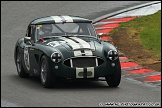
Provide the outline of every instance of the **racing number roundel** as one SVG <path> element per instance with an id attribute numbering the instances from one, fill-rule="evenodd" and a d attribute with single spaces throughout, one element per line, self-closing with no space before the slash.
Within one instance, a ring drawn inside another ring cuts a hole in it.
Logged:
<path id="1" fill-rule="evenodd" d="M 25 47 L 24 50 L 24 59 L 25 65 L 28 71 L 29 69 L 30 71 L 30 67 L 29 56 L 28 47 Z"/>

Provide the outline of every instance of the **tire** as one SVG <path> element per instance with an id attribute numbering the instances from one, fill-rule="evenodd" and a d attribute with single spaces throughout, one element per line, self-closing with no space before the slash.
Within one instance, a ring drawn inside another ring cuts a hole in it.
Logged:
<path id="1" fill-rule="evenodd" d="M 111 76 L 107 76 L 105 77 L 107 84 L 111 87 L 116 87 L 120 84 L 121 78 L 121 70 L 120 61 L 115 68 L 114 74 L 110 75 Z"/>
<path id="2" fill-rule="evenodd" d="M 26 73 L 22 64 L 22 58 L 19 50 L 17 48 L 16 57 L 16 64 L 18 75 L 22 78 L 27 78 L 31 75 Z"/>
<path id="3" fill-rule="evenodd" d="M 48 61 L 46 56 L 44 54 L 41 59 L 40 68 L 41 73 L 40 78 L 41 76 L 41 82 L 44 87 L 47 88 L 53 87 L 55 85 L 51 85 L 55 83 L 54 82 L 55 79 L 51 74 Z"/>

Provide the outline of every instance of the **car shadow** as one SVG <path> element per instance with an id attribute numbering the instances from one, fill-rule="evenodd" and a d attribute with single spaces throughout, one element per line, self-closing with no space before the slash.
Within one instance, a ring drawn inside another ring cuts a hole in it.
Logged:
<path id="1" fill-rule="evenodd" d="M 52 87 L 46 89 L 58 89 L 56 90 L 60 89 L 64 90 L 64 89 L 68 90 L 66 89 L 117 89 L 120 87 L 109 87 L 106 82 L 107 81 L 83 81 L 85 80 L 79 81 L 81 80 L 77 81 L 73 81 L 61 80 L 57 80 L 57 84 L 52 86 Z M 40 77 L 35 76 L 31 76 L 28 78 L 21 78 L 17 75 L 11 75 L 10 78 L 11 79 L 16 83 L 20 85 L 22 85 L 30 88 L 37 89 L 44 88 L 42 84 L 41 83 Z"/>

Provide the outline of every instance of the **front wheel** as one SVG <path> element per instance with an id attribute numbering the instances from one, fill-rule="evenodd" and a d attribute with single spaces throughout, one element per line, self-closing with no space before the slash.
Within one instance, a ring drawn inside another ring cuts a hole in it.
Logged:
<path id="1" fill-rule="evenodd" d="M 42 85 L 46 88 L 48 88 L 52 87 L 52 84 L 54 84 L 53 81 L 54 80 L 56 79 L 51 79 L 55 77 L 52 77 L 49 67 L 49 64 L 46 56 L 44 55 L 41 59 L 41 66 L 40 64 L 41 68 L 40 66 L 41 74 L 40 78 L 41 76 L 41 81 Z"/>
<path id="2" fill-rule="evenodd" d="M 110 75 L 111 76 L 107 76 L 105 77 L 107 84 L 111 87 L 116 87 L 120 84 L 121 78 L 121 71 L 120 62 L 114 69 L 114 74 Z"/>
<path id="3" fill-rule="evenodd" d="M 22 64 L 22 58 L 19 50 L 17 48 L 16 59 L 16 64 L 18 75 L 22 78 L 27 78 L 31 75 L 26 73 L 25 72 L 25 71 Z"/>

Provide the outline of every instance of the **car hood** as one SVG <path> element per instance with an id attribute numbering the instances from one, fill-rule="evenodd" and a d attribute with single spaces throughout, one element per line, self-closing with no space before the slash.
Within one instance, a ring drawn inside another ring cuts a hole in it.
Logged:
<path id="1" fill-rule="evenodd" d="M 87 37 L 60 37 L 56 38 L 48 39 L 41 43 L 43 44 L 43 45 L 51 47 L 55 49 L 61 53 L 62 53 L 62 55 L 66 58 L 74 56 L 104 56 L 104 46 L 101 42 L 101 41 L 95 38 Z"/>

